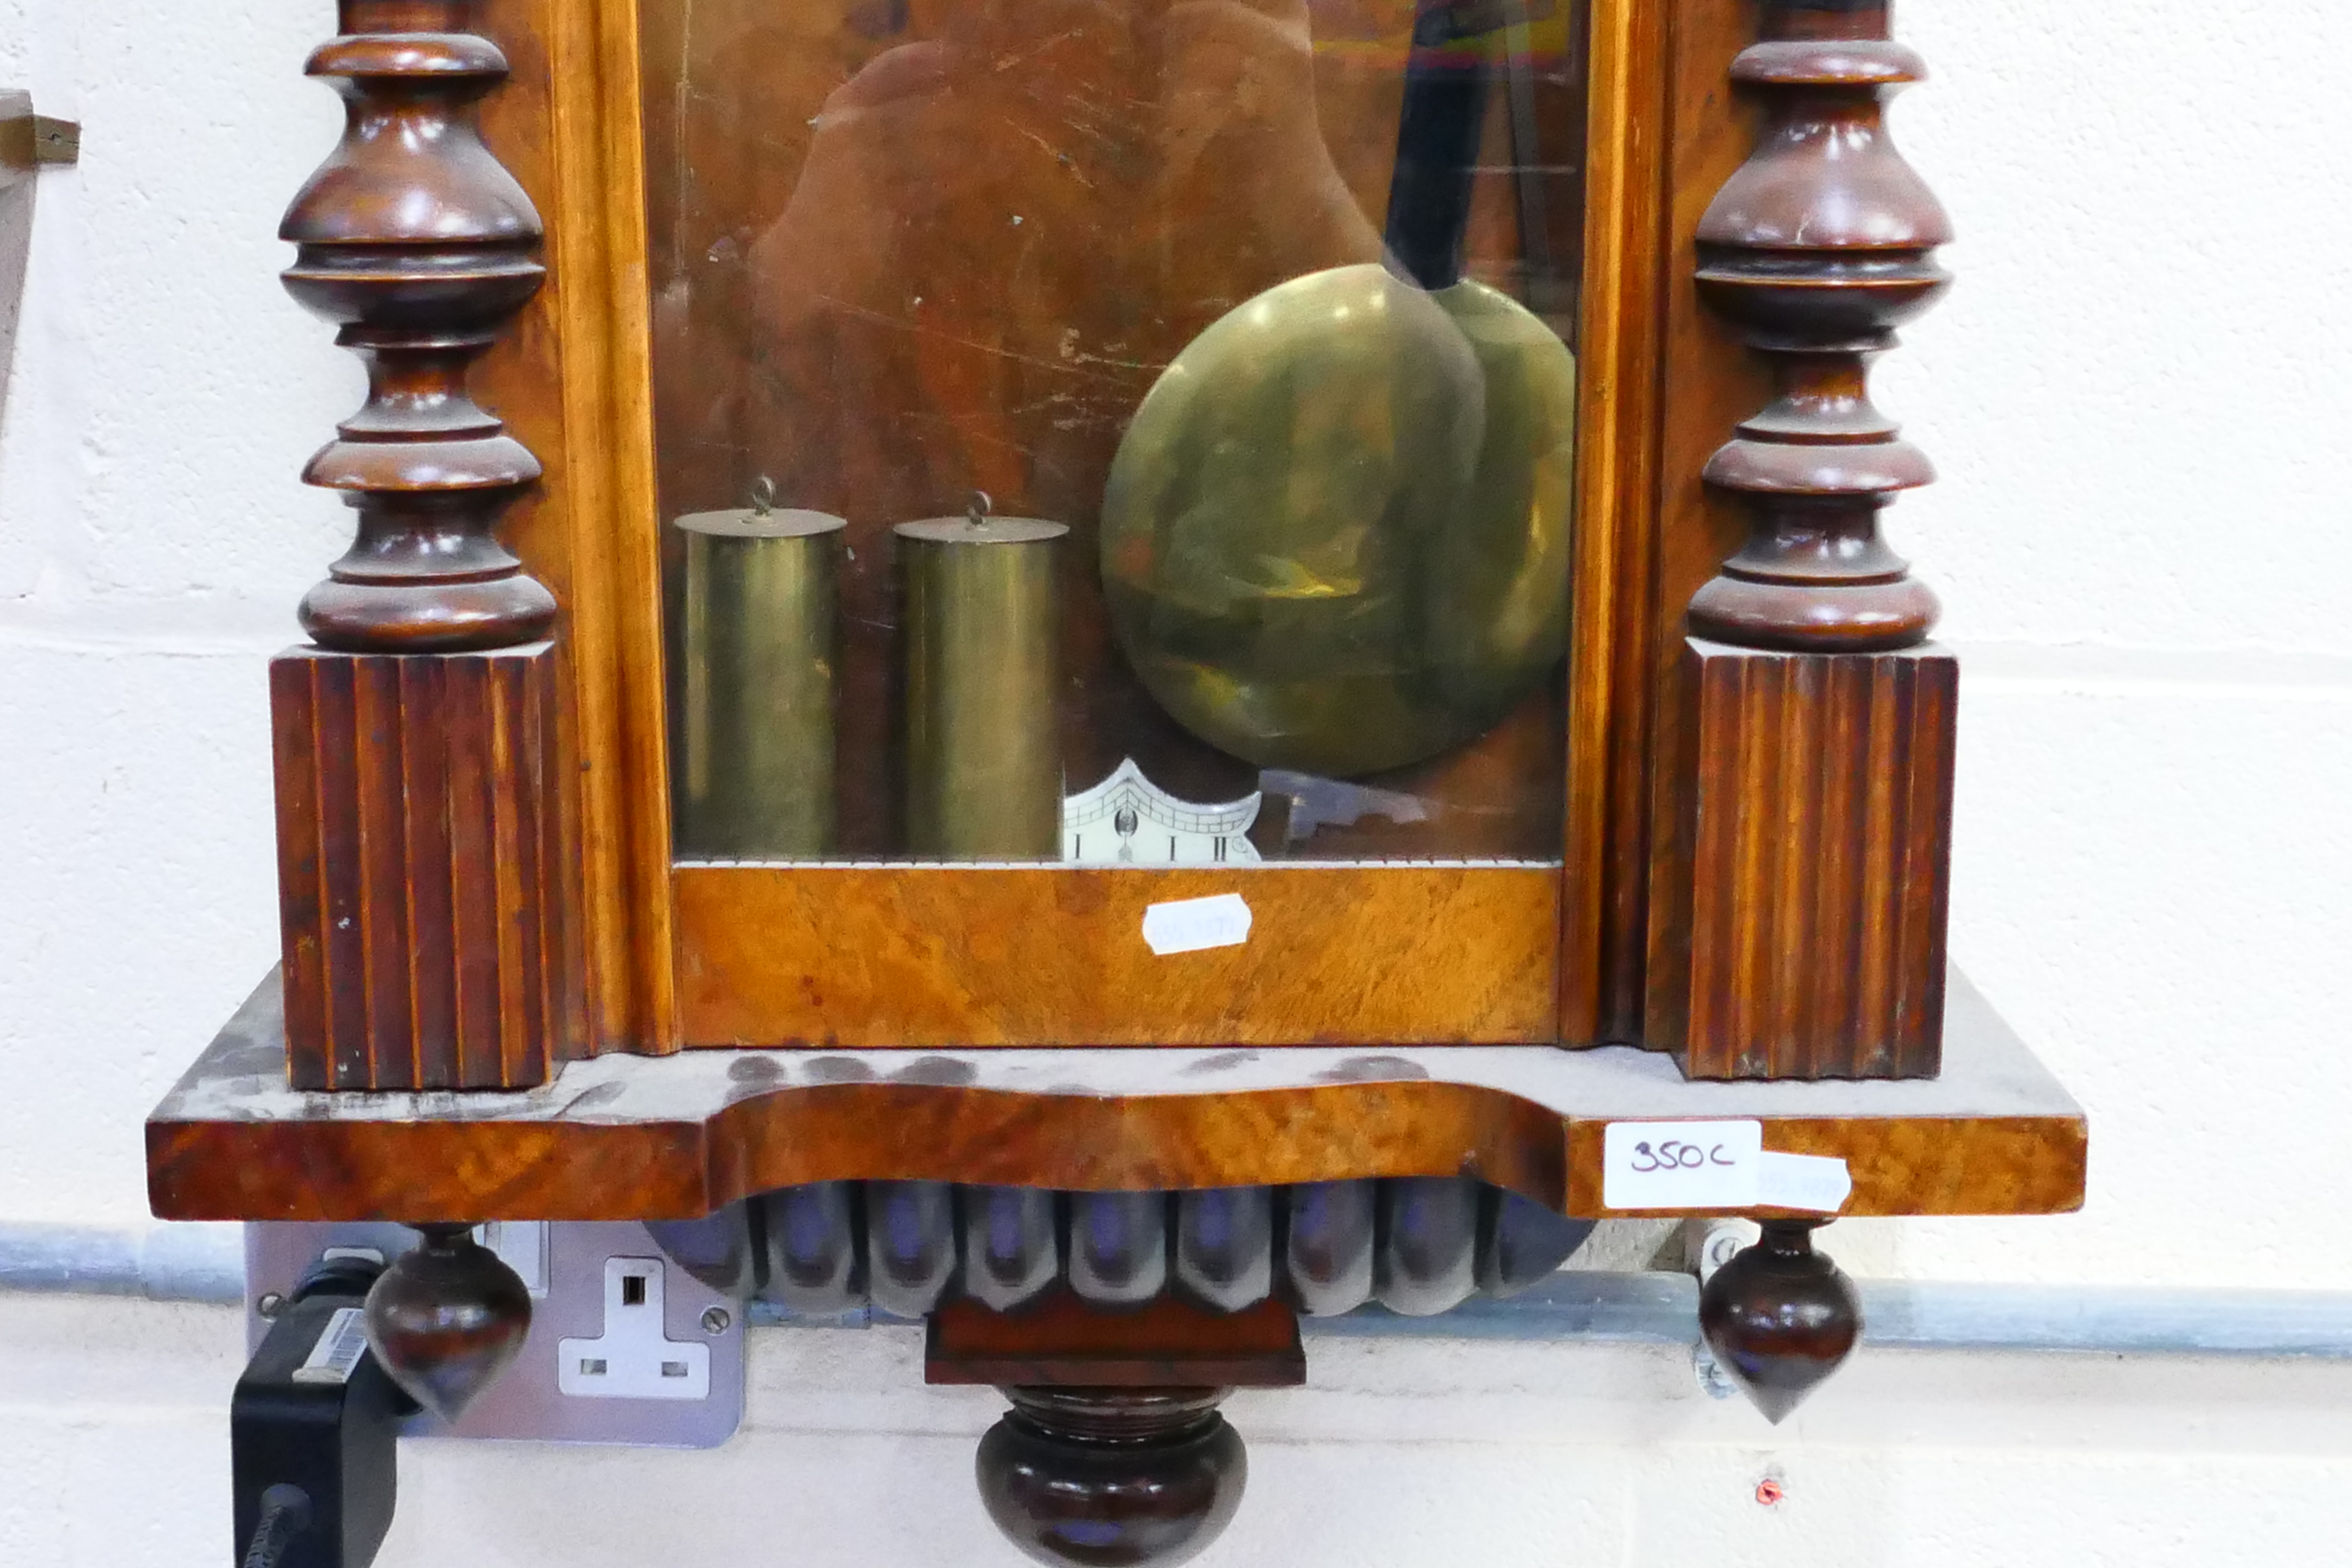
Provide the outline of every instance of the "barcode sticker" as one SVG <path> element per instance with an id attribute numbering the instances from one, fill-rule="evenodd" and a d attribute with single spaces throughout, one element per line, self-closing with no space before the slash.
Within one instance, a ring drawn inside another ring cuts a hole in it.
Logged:
<path id="1" fill-rule="evenodd" d="M 337 1310 L 302 1365 L 291 1374 L 294 1382 L 340 1384 L 347 1383 L 368 1347 L 362 1309 L 354 1307 Z"/>
<path id="2" fill-rule="evenodd" d="M 1758 1202 L 1759 1205 L 1834 1215 L 1842 1210 L 1852 1192 L 1852 1178 L 1845 1160 L 1832 1156 L 1817 1156 L 1767 1151 L 1762 1153 L 1759 1169 Z"/>

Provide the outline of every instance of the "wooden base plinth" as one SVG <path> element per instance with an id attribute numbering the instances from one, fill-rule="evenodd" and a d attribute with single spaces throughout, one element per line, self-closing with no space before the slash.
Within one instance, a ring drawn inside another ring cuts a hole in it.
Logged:
<path id="1" fill-rule="evenodd" d="M 1700 1079 L 1934 1078 L 1941 1067 L 1958 659 L 1933 645 L 1883 654 L 1802 654 L 1749 650 L 1693 638 L 1685 640 L 1684 753 L 1671 793 L 1680 804 L 1674 884 L 1654 910 L 1648 1043 L 1675 1052 L 1688 1076 Z"/>
<path id="2" fill-rule="evenodd" d="M 839 1181 L 950 1182 L 1075 1192 L 1142 1192 L 1453 1175 L 1468 1169 L 1563 1215 L 1600 1218 L 1666 1214 L 1605 1205 L 1606 1128 L 1625 1120 L 1760 1120 L 1769 1149 L 1845 1161 L 1853 1186 L 1843 1215 L 2048 1214 L 2078 1209 L 2085 1189 L 2088 1131 L 2083 1110 L 1960 973 L 1948 979 L 1950 1068 L 1937 1079 L 1844 1084 L 1689 1082 L 1667 1057 L 1623 1046 L 1574 1050 L 1496 1047 L 1402 1047 L 1372 1059 L 1355 1048 L 904 1052 L 815 1048 L 606 1055 L 564 1062 L 543 1088 L 509 1094 L 309 1095 L 285 1088 L 282 986 L 269 976 L 151 1115 L 146 1131 L 150 1203 L 157 1218 L 192 1220 L 692 1219 L 776 1187 Z"/>
<path id="3" fill-rule="evenodd" d="M 1057 1289 L 1013 1313 L 1000 1313 L 967 1298 L 947 1302 L 928 1320 L 925 1378 L 928 1384 L 1080 1387 L 1289 1387 L 1303 1384 L 1306 1367 L 1297 1315 L 1289 1307 L 1269 1298 L 1234 1314 L 1218 1311 L 1164 1295 L 1132 1311 L 1093 1309 L 1066 1289 Z"/>
<path id="4" fill-rule="evenodd" d="M 552 842 L 555 650 L 542 643 L 502 650 L 436 655 L 344 654 L 307 647 L 281 655 L 271 666 L 288 1061 L 293 1087 L 314 1089 L 515 1089 L 545 1081 L 558 1017 L 561 909 Z"/>

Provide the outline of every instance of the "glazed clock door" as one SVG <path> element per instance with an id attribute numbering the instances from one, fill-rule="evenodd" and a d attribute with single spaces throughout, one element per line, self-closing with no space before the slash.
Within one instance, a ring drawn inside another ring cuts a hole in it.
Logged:
<path id="1" fill-rule="evenodd" d="M 689 1040 L 846 1039 L 1539 1038 L 1555 1028 L 1585 162 L 1587 18 L 1582 0 L 642 0 L 655 425 L 674 837 Z M 1234 894 L 1251 910 L 1238 938 L 1204 912 L 1205 983 L 1178 975 L 1136 911 Z M 1045 999 L 1004 1008 L 978 972 L 1043 968 Z"/>

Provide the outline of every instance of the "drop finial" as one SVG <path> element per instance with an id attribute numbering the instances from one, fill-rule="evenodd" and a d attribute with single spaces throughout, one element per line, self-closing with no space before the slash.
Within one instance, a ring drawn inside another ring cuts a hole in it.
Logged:
<path id="1" fill-rule="evenodd" d="M 1830 1258 L 1813 1251 L 1811 1234 L 1822 1220 L 1768 1219 L 1758 1242 L 1741 1251 L 1709 1278 L 1702 1291 L 1699 1315 L 1703 1335 L 1721 1364 L 1770 1422 L 1779 1424 L 1844 1363 L 1857 1342 L 1863 1322 L 1859 1300 L 1851 1281 Z"/>
<path id="2" fill-rule="evenodd" d="M 530 1298 L 520 1278 L 497 1254 L 481 1246 L 464 1224 L 417 1225 L 421 1243 L 394 1261 L 371 1289 L 364 1310 L 368 1342 L 387 1374 L 432 1415 L 452 1424 L 498 1379 L 520 1351 L 530 1323 Z"/>

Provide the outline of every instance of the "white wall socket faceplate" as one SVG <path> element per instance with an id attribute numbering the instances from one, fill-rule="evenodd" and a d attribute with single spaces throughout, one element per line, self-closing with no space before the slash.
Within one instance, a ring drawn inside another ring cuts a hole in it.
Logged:
<path id="1" fill-rule="evenodd" d="M 511 1439 L 680 1447 L 716 1447 L 738 1429 L 743 1409 L 743 1303 L 698 1279 L 667 1257 L 645 1226 L 631 1223 L 503 1222 L 483 1226 L 482 1239 L 517 1269 L 532 1296 L 533 1321 L 517 1361 L 453 1427 L 421 1414 L 403 1425 L 403 1436 Z M 397 1225 L 259 1223 L 246 1226 L 248 1341 L 256 1346 L 268 1326 L 257 1306 L 268 1294 L 284 1294 L 329 1247 L 365 1247 L 391 1258 L 415 1243 L 415 1234 Z"/>
<path id="2" fill-rule="evenodd" d="M 659 1258 L 614 1258 L 605 1259 L 603 1328 L 597 1337 L 562 1339 L 558 1347 L 558 1388 L 563 1395 L 579 1398 L 657 1400 L 707 1400 L 710 1391 L 710 1350 L 698 1339 L 674 1340 L 667 1335 L 665 1321 L 665 1262 Z"/>

